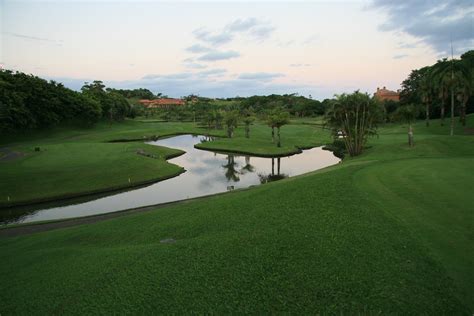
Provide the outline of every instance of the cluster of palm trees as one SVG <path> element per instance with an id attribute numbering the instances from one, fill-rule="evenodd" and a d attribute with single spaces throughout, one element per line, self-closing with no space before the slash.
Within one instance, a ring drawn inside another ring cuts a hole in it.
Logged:
<path id="1" fill-rule="evenodd" d="M 232 138 L 235 130 L 238 126 L 239 122 L 243 122 L 245 129 L 245 137 L 250 139 L 250 127 L 257 118 L 254 112 L 251 108 L 238 110 L 230 109 L 225 111 L 213 110 L 206 113 L 203 117 L 202 123 L 209 129 L 213 128 L 216 129 L 220 129 L 224 126 L 226 127 L 227 137 Z M 281 147 L 281 138 L 280 131 L 281 127 L 289 123 L 290 114 L 282 107 L 276 107 L 266 112 L 261 118 L 271 129 L 272 142 L 276 143 L 277 147 Z M 275 135 L 275 130 L 277 131 L 276 136 Z"/>
<path id="2" fill-rule="evenodd" d="M 335 139 L 341 139 L 344 143 L 347 153 L 351 156 L 356 156 L 362 153 L 369 136 L 376 134 L 377 124 L 382 121 L 384 114 L 384 109 L 381 103 L 376 99 L 370 96 L 366 93 L 362 93 L 358 90 L 353 93 L 349 94 L 344 93 L 340 95 L 336 95 L 325 115 L 325 127 L 331 129 L 333 135 Z"/>
<path id="3" fill-rule="evenodd" d="M 439 61 L 432 66 L 423 68 L 421 70 L 423 74 L 420 81 L 419 88 L 419 93 L 425 108 L 426 126 L 429 126 L 430 120 L 430 112 L 434 102 L 438 100 L 440 107 L 441 126 L 445 124 L 445 119 L 446 107 L 450 105 L 451 127 L 449 134 L 454 135 L 454 117 L 457 105 L 459 109 L 459 120 L 464 127 L 466 123 L 466 106 L 469 99 L 472 96 L 474 88 L 474 51 L 470 51 L 462 56 L 460 60 L 450 59 L 452 60 L 444 59 Z"/>

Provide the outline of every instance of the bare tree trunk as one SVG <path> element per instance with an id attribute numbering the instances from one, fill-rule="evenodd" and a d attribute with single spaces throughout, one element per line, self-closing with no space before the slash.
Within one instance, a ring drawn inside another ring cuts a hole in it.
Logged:
<path id="1" fill-rule="evenodd" d="M 413 147 L 414 146 L 414 142 L 413 131 L 412 125 L 413 124 L 409 123 L 408 140 L 409 147 Z"/>
<path id="2" fill-rule="evenodd" d="M 272 143 L 275 143 L 275 135 L 274 128 L 272 125 Z"/>
<path id="3" fill-rule="evenodd" d="M 245 130 L 245 134 L 246 138 L 249 138 L 249 124 L 246 124 Z"/>
<path id="4" fill-rule="evenodd" d="M 454 134 L 454 90 L 452 86 L 451 88 L 451 121 L 450 132 L 450 136 L 453 136 Z"/>
<path id="5" fill-rule="evenodd" d="M 277 136 L 278 140 L 277 147 L 281 147 L 281 143 L 280 132 L 280 127 L 278 127 L 277 130 Z"/>

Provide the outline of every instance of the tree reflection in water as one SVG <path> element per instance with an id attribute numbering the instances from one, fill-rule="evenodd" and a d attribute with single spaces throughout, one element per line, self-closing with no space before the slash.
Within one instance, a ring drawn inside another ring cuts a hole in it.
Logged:
<path id="1" fill-rule="evenodd" d="M 289 177 L 287 174 L 281 174 L 280 172 L 281 168 L 281 158 L 276 158 L 277 160 L 277 172 L 275 175 L 275 158 L 272 158 L 271 161 L 272 165 L 272 169 L 271 174 L 266 174 L 260 173 L 258 174 L 261 185 L 262 184 L 266 183 L 280 180 Z"/>
<path id="2" fill-rule="evenodd" d="M 255 167 L 250 164 L 250 156 L 245 156 L 245 166 L 241 169 L 240 173 L 243 174 L 247 173 L 247 172 L 251 173 L 255 171 Z"/>
<path id="3" fill-rule="evenodd" d="M 237 165 L 234 160 L 234 156 L 232 155 L 227 155 L 227 164 L 223 165 L 222 167 L 226 169 L 225 176 L 228 181 L 231 181 L 236 182 L 240 181 L 239 172 L 235 167 Z"/>

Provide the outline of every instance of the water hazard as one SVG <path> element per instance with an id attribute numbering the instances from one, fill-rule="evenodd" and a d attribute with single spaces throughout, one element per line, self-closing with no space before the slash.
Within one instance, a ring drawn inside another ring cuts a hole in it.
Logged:
<path id="1" fill-rule="evenodd" d="M 169 160 L 168 162 L 184 167 L 186 172 L 176 177 L 140 188 L 132 189 L 125 192 L 113 193 L 100 197 L 92 197 L 20 208 L 13 208 L 0 211 L 2 223 L 23 223 L 85 216 L 99 214 L 196 197 L 243 188 L 302 174 L 338 163 L 340 159 L 336 157 L 329 151 L 324 151 L 321 147 L 305 150 L 301 154 L 278 158 L 264 158 L 241 155 L 217 153 L 197 149 L 193 146 L 205 140 L 205 136 L 182 135 L 150 142 L 150 144 L 180 149 L 186 151 L 184 155 Z"/>

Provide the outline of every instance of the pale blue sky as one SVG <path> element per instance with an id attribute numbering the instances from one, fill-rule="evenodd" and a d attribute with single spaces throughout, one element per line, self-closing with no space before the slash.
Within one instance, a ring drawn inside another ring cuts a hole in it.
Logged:
<path id="1" fill-rule="evenodd" d="M 79 88 L 84 81 L 99 79 L 111 86 L 119 88 L 143 87 L 177 97 L 193 93 L 213 97 L 295 92 L 321 99 L 337 93 L 359 89 L 370 92 L 383 85 L 395 90 L 412 69 L 433 63 L 448 53 L 451 37 L 458 54 L 474 46 L 472 1 L 423 1 L 395 2 L 386 0 L 364 1 L 247 2 L 155 1 L 19 1 L 0 0 L 1 37 L 0 60 L 6 69 L 13 69 L 60 81 L 73 88 Z"/>

